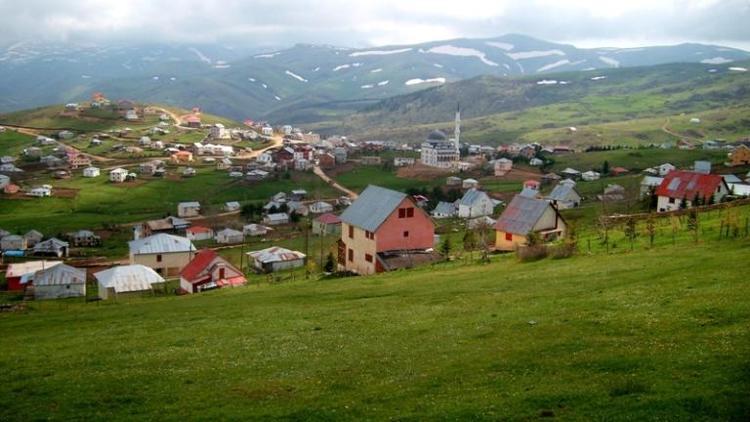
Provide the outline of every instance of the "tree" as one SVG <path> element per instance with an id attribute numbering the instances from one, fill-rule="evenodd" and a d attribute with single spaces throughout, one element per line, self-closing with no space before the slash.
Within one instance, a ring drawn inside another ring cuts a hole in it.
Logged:
<path id="1" fill-rule="evenodd" d="M 607 160 L 605 160 L 602 167 L 602 174 L 604 175 L 608 175 L 610 171 L 610 166 Z"/>
<path id="2" fill-rule="evenodd" d="M 687 225 L 688 231 L 692 231 L 694 236 L 694 240 L 697 244 L 698 240 L 699 222 L 699 218 L 697 209 L 693 208 L 688 213 Z"/>
<path id="3" fill-rule="evenodd" d="M 683 197 L 680 201 L 679 206 L 680 209 L 686 209 L 687 207 L 687 202 L 686 198 Z"/>
<path id="4" fill-rule="evenodd" d="M 636 220 L 631 215 L 626 221 L 624 231 L 625 234 L 630 243 L 631 251 L 633 250 L 634 242 L 638 234 L 636 228 Z"/>
<path id="5" fill-rule="evenodd" d="M 290 219 L 292 223 L 297 223 L 300 221 L 301 217 L 296 211 L 292 211 L 290 214 Z"/>
<path id="6" fill-rule="evenodd" d="M 452 249 L 452 245 L 450 240 L 450 236 L 446 234 L 444 241 L 441 243 L 440 248 L 440 252 L 447 257 L 448 257 Z"/>
<path id="7" fill-rule="evenodd" d="M 334 272 L 336 263 L 332 252 L 329 252 L 326 259 L 324 267 L 324 271 L 328 273 L 330 273 Z"/>
<path id="8" fill-rule="evenodd" d="M 653 247 L 656 230 L 655 217 L 654 219 L 653 213 L 649 213 L 646 223 L 645 229 L 647 234 L 649 238 L 649 243 L 651 247 Z"/>
<path id="9" fill-rule="evenodd" d="M 463 245 L 464 251 L 469 252 L 470 260 L 473 260 L 473 251 L 476 247 L 476 237 L 473 230 L 467 230 L 464 235 L 463 240 Z"/>

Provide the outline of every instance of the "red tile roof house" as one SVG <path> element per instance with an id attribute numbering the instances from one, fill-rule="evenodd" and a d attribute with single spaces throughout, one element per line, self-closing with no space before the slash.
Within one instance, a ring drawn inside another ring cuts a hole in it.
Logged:
<path id="1" fill-rule="evenodd" d="M 699 173 L 691 171 L 679 171 L 675 170 L 668 173 L 654 193 L 658 196 L 657 205 L 657 212 L 666 212 L 680 209 L 684 199 L 686 208 L 691 208 L 696 198 L 707 204 L 710 202 L 719 203 L 729 192 L 728 186 L 721 175 Z"/>
<path id="2" fill-rule="evenodd" d="M 242 285 L 246 284 L 247 280 L 242 272 L 222 257 L 218 255 L 213 250 L 205 249 L 199 251 L 192 260 L 180 273 L 180 288 L 181 292 L 188 294 L 198 293 L 205 290 Z"/>
<path id="3" fill-rule="evenodd" d="M 186 237 L 191 240 L 195 241 L 204 240 L 211 240 L 214 236 L 214 231 L 210 228 L 202 226 L 193 226 L 186 229 Z"/>
<path id="4" fill-rule="evenodd" d="M 438 260 L 440 256 L 432 251 L 434 243 L 434 223 L 424 211 L 417 207 L 409 195 L 399 192 L 371 185 L 366 188 L 352 205 L 348 207 L 340 217 L 342 222 L 341 237 L 338 243 L 338 261 L 340 269 L 364 275 L 400 268 L 410 267 L 416 264 Z"/>

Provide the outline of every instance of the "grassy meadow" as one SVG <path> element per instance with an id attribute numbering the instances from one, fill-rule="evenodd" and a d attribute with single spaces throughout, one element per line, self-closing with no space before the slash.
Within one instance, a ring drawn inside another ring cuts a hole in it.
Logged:
<path id="1" fill-rule="evenodd" d="M 746 420 L 750 414 L 747 398 L 750 391 L 750 284 L 736 264 L 745 261 L 750 245 L 747 240 L 706 241 L 612 255 L 581 255 L 569 259 L 519 263 L 511 254 L 494 258 L 490 264 L 469 266 L 453 263 L 369 277 L 251 285 L 185 297 L 149 297 L 86 304 L 74 301 L 34 302 L 25 312 L 0 314 L 0 367 L 5 376 L 0 386 L 0 419 L 285 419 L 350 420 L 373 419 L 445 419 L 526 420 L 552 416 L 566 420 Z"/>

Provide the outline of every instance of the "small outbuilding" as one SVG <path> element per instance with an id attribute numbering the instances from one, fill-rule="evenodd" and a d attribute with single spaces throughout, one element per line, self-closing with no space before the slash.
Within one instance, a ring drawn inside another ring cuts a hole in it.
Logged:
<path id="1" fill-rule="evenodd" d="M 306 257 L 305 254 L 280 247 L 271 247 L 266 249 L 247 253 L 248 257 L 257 271 L 268 272 L 273 272 L 301 267 L 304 266 Z"/>
<path id="2" fill-rule="evenodd" d="M 64 264 L 59 264 L 36 272 L 33 281 L 35 299 L 56 299 L 74 297 L 86 297 L 86 271 Z"/>
<path id="3" fill-rule="evenodd" d="M 93 274 L 98 283 L 98 293 L 100 298 L 105 300 L 109 298 L 124 294 L 129 295 L 142 293 L 153 290 L 152 285 L 165 282 L 164 278 L 150 268 L 139 264 L 118 266 Z"/>
<path id="4" fill-rule="evenodd" d="M 231 287 L 246 284 L 247 280 L 243 273 L 237 268 L 224 258 L 218 255 L 215 251 L 209 249 L 205 249 L 197 252 L 194 258 L 180 273 L 180 290 L 184 293 L 191 294 L 213 289 L 227 287 Z"/>

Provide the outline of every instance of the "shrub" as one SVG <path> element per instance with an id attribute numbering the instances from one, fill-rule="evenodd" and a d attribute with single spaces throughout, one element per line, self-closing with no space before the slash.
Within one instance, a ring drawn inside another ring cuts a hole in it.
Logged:
<path id="1" fill-rule="evenodd" d="M 546 245 L 531 245 L 529 246 L 519 246 L 516 250 L 516 254 L 520 262 L 530 262 L 542 259 L 547 257 L 549 251 Z"/>
<path id="2" fill-rule="evenodd" d="M 549 247 L 549 255 L 554 259 L 562 259 L 572 257 L 575 253 L 577 249 L 577 244 L 574 242 L 565 242 Z"/>

